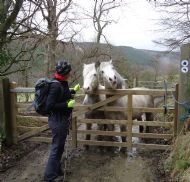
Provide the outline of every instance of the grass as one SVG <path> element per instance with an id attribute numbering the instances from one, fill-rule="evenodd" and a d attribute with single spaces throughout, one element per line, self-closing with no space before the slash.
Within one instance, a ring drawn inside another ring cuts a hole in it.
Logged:
<path id="1" fill-rule="evenodd" d="M 189 182 L 190 180 L 190 132 L 188 133 L 185 134 L 187 135 L 182 135 L 177 137 L 176 141 L 175 141 L 173 149 L 165 163 L 165 170 L 171 172 L 171 176 L 174 181 L 187 182 Z"/>

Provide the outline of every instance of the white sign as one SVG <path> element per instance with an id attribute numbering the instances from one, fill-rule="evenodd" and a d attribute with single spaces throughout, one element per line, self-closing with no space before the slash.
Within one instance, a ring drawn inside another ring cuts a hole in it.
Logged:
<path id="1" fill-rule="evenodd" d="M 181 63 L 182 66 L 188 66 L 188 60 L 182 60 Z"/>
<path id="2" fill-rule="evenodd" d="M 181 70 L 183 73 L 187 73 L 188 71 L 188 67 L 184 66 L 181 68 Z"/>

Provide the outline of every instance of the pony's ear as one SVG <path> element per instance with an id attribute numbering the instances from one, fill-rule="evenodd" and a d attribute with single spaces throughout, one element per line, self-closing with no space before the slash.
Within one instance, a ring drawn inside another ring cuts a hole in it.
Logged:
<path id="1" fill-rule="evenodd" d="M 112 59 L 108 62 L 110 62 L 111 65 L 112 63 Z"/>
<path id="2" fill-rule="evenodd" d="M 100 65 L 100 61 L 96 61 L 95 64 L 95 68 L 98 69 Z"/>

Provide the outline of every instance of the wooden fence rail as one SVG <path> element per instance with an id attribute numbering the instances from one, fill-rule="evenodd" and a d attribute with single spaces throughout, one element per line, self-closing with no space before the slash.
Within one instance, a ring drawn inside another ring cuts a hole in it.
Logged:
<path id="1" fill-rule="evenodd" d="M 175 85 L 177 85 L 171 82 L 165 82 L 164 84 L 164 80 L 152 81 L 145 81 L 134 79 L 133 82 L 133 87 L 143 87 L 153 89 L 166 89 L 165 86 L 168 88 L 175 88 Z"/>

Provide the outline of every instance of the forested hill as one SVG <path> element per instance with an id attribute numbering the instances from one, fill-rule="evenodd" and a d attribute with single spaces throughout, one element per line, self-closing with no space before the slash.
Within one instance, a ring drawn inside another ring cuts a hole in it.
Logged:
<path id="1" fill-rule="evenodd" d="M 118 50 L 125 56 L 126 56 L 127 60 L 133 63 L 134 63 L 146 66 L 151 64 L 153 60 L 158 60 L 158 61 L 166 64 L 167 63 L 172 63 L 176 65 L 179 64 L 179 57 L 180 53 L 178 52 L 172 52 L 156 51 L 150 50 L 136 49 L 132 47 L 124 46 L 116 46 L 118 47 L 114 47 Z"/>

